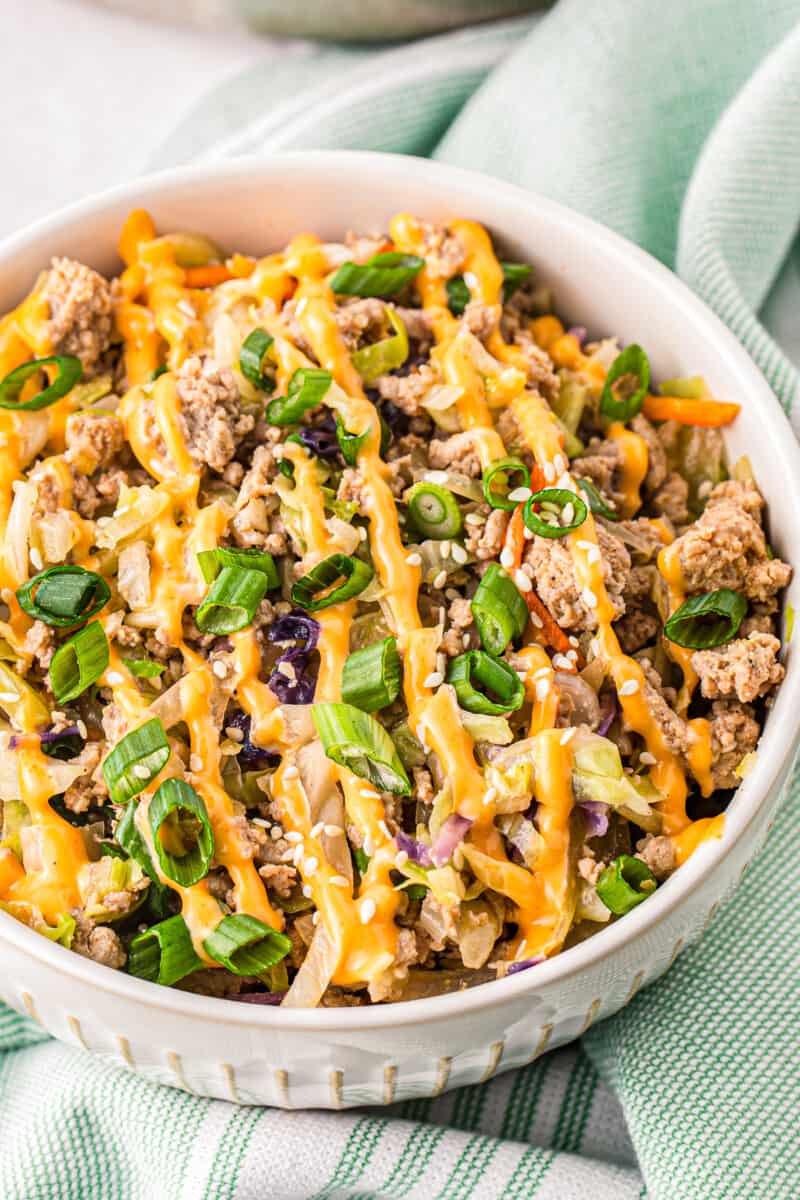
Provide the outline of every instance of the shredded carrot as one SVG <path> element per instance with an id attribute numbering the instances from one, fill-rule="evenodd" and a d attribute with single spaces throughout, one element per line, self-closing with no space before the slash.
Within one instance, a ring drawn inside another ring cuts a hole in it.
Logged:
<path id="1" fill-rule="evenodd" d="M 709 399 L 694 399 L 671 396 L 658 396 L 648 394 L 645 398 L 642 411 L 646 417 L 652 420 L 673 420 L 680 424 L 710 428 L 714 428 L 726 425 L 733 421 L 740 411 L 740 405 L 732 402 L 721 402 Z"/>
<path id="2" fill-rule="evenodd" d="M 530 488 L 534 493 L 542 490 L 548 486 L 542 465 L 536 463 L 532 468 L 530 474 Z"/>
<path id="3" fill-rule="evenodd" d="M 544 644 L 565 655 L 572 648 L 567 635 L 556 622 L 545 605 L 534 590 L 523 593 L 530 612 L 539 618 L 541 625 L 535 625 L 536 632 L 541 635 Z"/>
<path id="4" fill-rule="evenodd" d="M 226 264 L 213 264 L 201 267 L 186 268 L 184 272 L 186 286 L 192 288 L 201 288 L 214 287 L 235 278 L 234 274 Z"/>
<path id="5" fill-rule="evenodd" d="M 511 573 L 520 568 L 525 544 L 524 532 L 525 528 L 523 517 L 524 503 L 516 506 L 513 512 L 506 531 L 503 550 L 511 553 L 513 560 L 507 568 Z"/>

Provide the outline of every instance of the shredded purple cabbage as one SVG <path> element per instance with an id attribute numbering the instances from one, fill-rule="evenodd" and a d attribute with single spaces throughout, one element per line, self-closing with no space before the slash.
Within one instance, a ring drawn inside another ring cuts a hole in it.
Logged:
<path id="1" fill-rule="evenodd" d="M 586 838 L 603 836 L 607 833 L 609 824 L 609 806 L 601 801 L 579 801 L 578 805 L 585 818 Z"/>
<path id="2" fill-rule="evenodd" d="M 80 751 L 84 740 L 77 725 L 71 725 L 58 730 L 48 729 L 39 734 L 41 747 L 52 747 L 51 756 L 62 759 L 68 759 L 77 755 Z M 9 749 L 16 750 L 19 744 L 19 735 L 12 734 L 9 740 Z"/>
<path id="3" fill-rule="evenodd" d="M 431 857 L 435 866 L 439 868 L 449 861 L 471 827 L 474 821 L 453 812 L 444 822 L 431 848 Z"/>
<path id="4" fill-rule="evenodd" d="M 308 704 L 313 701 L 316 687 L 317 670 L 311 659 L 319 638 L 320 628 L 318 622 L 298 609 L 291 613 L 278 618 L 267 631 L 268 640 L 274 643 L 293 641 L 299 643 L 286 649 L 275 662 L 274 669 L 268 680 L 269 687 L 283 704 Z M 293 677 L 289 677 L 279 669 L 282 663 L 289 663 L 293 669 Z"/>
<path id="5" fill-rule="evenodd" d="M 341 453 L 337 436 L 334 417 L 330 414 L 312 426 L 302 426 L 298 432 L 300 440 L 304 447 L 317 457 L 329 461 L 341 461 Z"/>
<path id="6" fill-rule="evenodd" d="M 588 338 L 588 332 L 585 326 L 576 325 L 571 327 L 567 330 L 567 334 L 575 337 L 582 349 Z"/>
<path id="7" fill-rule="evenodd" d="M 277 1006 L 281 1004 L 286 993 L 262 992 L 256 992 L 252 993 L 243 993 L 230 995 L 226 998 L 235 1001 L 258 1005 Z"/>
<path id="8" fill-rule="evenodd" d="M 400 830 L 395 834 L 398 849 L 405 852 L 411 862 L 423 867 L 432 867 L 431 849 L 424 843 Z"/>
<path id="9" fill-rule="evenodd" d="M 530 968 L 545 961 L 545 955 L 537 955 L 537 956 L 511 963 L 507 969 L 506 974 L 511 975 Z"/>
<path id="10" fill-rule="evenodd" d="M 410 428 L 410 417 L 391 401 L 385 400 L 380 406 L 380 412 L 390 431 L 394 436 L 401 437 L 407 434 Z"/>
<path id="11" fill-rule="evenodd" d="M 603 698 L 600 709 L 600 722 L 598 726 L 597 733 L 601 736 L 605 736 L 618 713 L 618 705 L 615 693 L 609 692 Z"/>
<path id="12" fill-rule="evenodd" d="M 232 727 L 239 730 L 245 735 L 236 759 L 241 769 L 260 770 L 276 766 L 280 763 L 280 756 L 254 744 L 250 739 L 251 727 L 251 719 L 249 715 L 243 712 L 238 712 L 225 722 L 225 727 Z"/>

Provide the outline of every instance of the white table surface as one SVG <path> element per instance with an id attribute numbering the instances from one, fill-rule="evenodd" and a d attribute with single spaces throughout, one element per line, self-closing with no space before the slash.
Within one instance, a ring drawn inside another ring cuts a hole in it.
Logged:
<path id="1" fill-rule="evenodd" d="M 70 201 L 132 177 L 146 169 L 149 155 L 205 92 L 263 56 L 276 52 L 276 44 L 240 31 L 207 33 L 139 20 L 79 0 L 0 0 L 0 122 L 3 170 L 0 188 L 0 238 Z"/>

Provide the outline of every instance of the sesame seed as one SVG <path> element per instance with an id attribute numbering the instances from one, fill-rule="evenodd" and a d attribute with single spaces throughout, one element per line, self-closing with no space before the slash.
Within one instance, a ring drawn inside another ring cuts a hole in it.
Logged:
<path id="1" fill-rule="evenodd" d="M 255 825 L 261 828 L 268 829 L 270 828 L 270 824 L 266 819 L 258 817 L 250 817 L 251 824 Z"/>
<path id="2" fill-rule="evenodd" d="M 43 567 L 43 561 L 40 551 L 34 547 L 31 547 L 29 553 L 31 562 L 37 570 L 41 570 Z"/>
<path id="3" fill-rule="evenodd" d="M 596 545 L 592 545 L 587 553 L 587 560 L 589 564 L 595 564 L 601 561 L 601 553 L 599 549 Z"/>
<path id="4" fill-rule="evenodd" d="M 435 577 L 433 581 L 433 587 L 436 589 L 440 589 L 445 586 L 447 579 L 447 572 L 443 568 Z"/>
<path id="5" fill-rule="evenodd" d="M 358 526 L 358 534 L 359 538 L 362 542 L 366 541 L 368 536 L 367 529 L 363 526 Z"/>
<path id="6" fill-rule="evenodd" d="M 438 484 L 443 484 L 447 482 L 448 478 L 447 472 L 439 470 L 433 470 L 425 473 L 424 478 L 427 482 Z"/>
<path id="7" fill-rule="evenodd" d="M 536 536 L 534 531 L 527 526 L 525 526 L 523 530 L 523 536 L 525 540 L 532 540 Z"/>
<path id="8" fill-rule="evenodd" d="M 361 796 L 367 799 L 377 800 L 380 798 L 378 792 L 374 788 L 366 787 L 361 787 L 360 792 Z"/>
<path id="9" fill-rule="evenodd" d="M 435 688 L 439 686 L 443 683 L 443 677 L 441 673 L 442 672 L 434 671 L 425 678 L 423 685 L 426 687 Z"/>
<path id="10" fill-rule="evenodd" d="M 401 868 L 408 860 L 408 855 L 406 851 L 402 850 L 396 854 L 394 861 L 396 867 Z"/>
<path id="11" fill-rule="evenodd" d="M 587 587 L 582 590 L 581 597 L 586 607 L 592 609 L 597 607 L 598 601 L 596 595 L 590 588 Z"/>
<path id="12" fill-rule="evenodd" d="M 378 826 L 381 832 L 387 840 L 391 840 L 392 836 L 386 823 L 382 818 L 378 822 Z"/>
<path id="13" fill-rule="evenodd" d="M 290 764 L 285 767 L 283 774 L 285 779 L 289 780 L 297 778 L 299 774 L 298 768 L 294 764 Z"/>
<path id="14" fill-rule="evenodd" d="M 506 569 L 513 567 L 515 559 L 514 555 L 510 548 L 504 547 L 500 554 L 500 565 Z"/>
<path id="15" fill-rule="evenodd" d="M 137 763 L 132 767 L 132 772 L 137 778 L 145 780 L 149 779 L 150 775 L 148 767 L 141 763 Z"/>
<path id="16" fill-rule="evenodd" d="M 535 685 L 535 689 L 536 699 L 541 702 L 548 698 L 550 690 L 550 684 L 548 679 L 539 679 Z"/>
<path id="17" fill-rule="evenodd" d="M 552 483 L 555 480 L 556 474 L 555 468 L 552 462 L 546 462 L 543 467 L 543 472 L 546 482 Z"/>
<path id="18" fill-rule="evenodd" d="M 528 592 L 532 590 L 531 578 L 521 569 L 514 572 L 514 581 L 519 590 L 523 592 Z"/>
<path id="19" fill-rule="evenodd" d="M 462 645 L 464 649 L 468 649 L 470 645 L 471 641 L 470 635 L 465 633 L 462 637 Z"/>
<path id="20" fill-rule="evenodd" d="M 321 916 L 320 912 L 317 909 L 312 915 L 312 923 L 315 927 L 318 924 Z"/>
<path id="21" fill-rule="evenodd" d="M 123 683 L 124 679 L 123 675 L 120 672 L 112 671 L 107 673 L 106 677 L 108 684 L 114 686 Z"/>
<path id="22" fill-rule="evenodd" d="M 333 875 L 330 879 L 330 884 L 342 888 L 349 889 L 351 886 L 350 881 L 345 877 L 341 875 Z"/>
<path id="23" fill-rule="evenodd" d="M 87 728 L 85 724 L 81 719 L 76 722 L 76 727 L 81 738 L 86 739 L 87 735 Z"/>
<path id="24" fill-rule="evenodd" d="M 571 727 L 563 731 L 560 740 L 560 744 L 563 746 L 567 745 L 568 743 L 576 733 L 576 727 Z"/>
<path id="25" fill-rule="evenodd" d="M 508 493 L 508 499 L 516 503 L 523 503 L 529 499 L 533 494 L 531 488 L 524 486 L 520 486 Z"/>
<path id="26" fill-rule="evenodd" d="M 465 271 L 463 275 L 463 279 L 470 291 L 476 291 L 479 287 L 479 282 L 477 277 L 473 272 Z"/>
<path id="27" fill-rule="evenodd" d="M 548 666 L 544 666 L 535 671 L 532 677 L 534 681 L 541 678 L 549 679 L 551 674 L 551 668 Z"/>
<path id="28" fill-rule="evenodd" d="M 639 763 L 648 766 L 656 765 L 657 761 L 656 757 L 650 752 L 645 750 L 640 753 L 639 758 Z"/>
<path id="29" fill-rule="evenodd" d="M 280 856 L 280 862 L 287 864 L 293 861 L 294 857 L 294 851 L 291 849 L 283 852 Z"/>
<path id="30" fill-rule="evenodd" d="M 575 490 L 573 482 L 569 474 L 566 470 L 557 480 L 557 485 L 560 489 L 573 491 Z"/>
<path id="31" fill-rule="evenodd" d="M 310 833 L 310 838 L 318 838 L 323 831 L 324 827 L 324 822 L 318 822 L 311 828 Z"/>
<path id="32" fill-rule="evenodd" d="M 572 502 L 568 502 L 563 508 L 561 514 L 561 522 L 562 526 L 568 526 L 573 523 L 575 516 L 574 504 Z"/>
<path id="33" fill-rule="evenodd" d="M 543 628 L 543 621 L 540 615 L 534 611 L 529 612 L 529 618 L 532 625 L 536 628 Z"/>
<path id="34" fill-rule="evenodd" d="M 467 561 L 468 555 L 466 549 L 460 544 L 457 543 L 452 545 L 451 556 L 455 563 L 459 565 L 464 565 Z"/>
<path id="35" fill-rule="evenodd" d="M 215 676 L 220 679 L 226 678 L 228 671 L 227 665 L 222 659 L 217 659 L 213 662 L 212 669 Z"/>
<path id="36" fill-rule="evenodd" d="M 275 841 L 279 840 L 284 836 L 281 826 L 276 824 L 271 827 L 270 832 L 270 837 Z"/>
<path id="37" fill-rule="evenodd" d="M 578 638 L 571 634 L 568 639 L 570 645 L 577 649 L 580 645 Z"/>
<path id="38" fill-rule="evenodd" d="M 295 310 L 295 314 L 297 317 L 301 316 L 303 312 L 306 308 L 308 304 L 308 297 L 302 297 L 298 302 Z"/>
<path id="39" fill-rule="evenodd" d="M 0 592 L 0 597 L 6 605 L 10 604 L 13 596 L 15 594 L 13 590 L 9 588 L 3 588 Z"/>
<path id="40" fill-rule="evenodd" d="M 625 681 L 618 690 L 618 694 L 621 696 L 626 696 L 636 694 L 639 690 L 639 682 L 633 678 Z"/>
<path id="41" fill-rule="evenodd" d="M 451 542 L 446 539 L 440 542 L 440 549 L 442 557 L 446 558 L 450 556 L 451 546 Z"/>
<path id="42" fill-rule="evenodd" d="M 567 461 L 563 455 L 559 453 L 554 456 L 553 461 L 553 466 L 557 473 L 563 473 L 567 468 Z"/>
<path id="43" fill-rule="evenodd" d="M 202 772 L 204 764 L 202 757 L 196 754 L 190 754 L 189 765 L 192 772 Z"/>
<path id="44" fill-rule="evenodd" d="M 310 856 L 304 860 L 302 866 L 304 874 L 309 875 L 313 875 L 316 871 L 319 865 L 318 859 L 314 856 Z"/>
<path id="45" fill-rule="evenodd" d="M 236 727 L 230 726 L 225 729 L 226 736 L 235 742 L 244 742 L 244 732 Z"/>
<path id="46" fill-rule="evenodd" d="M 311 898 L 313 894 L 312 889 L 309 884 L 304 884 L 302 888 L 302 892 L 303 896 L 307 898 Z"/>
<path id="47" fill-rule="evenodd" d="M 416 552 L 413 552 L 406 556 L 406 563 L 411 566 L 420 566 L 422 561 L 420 554 Z"/>
<path id="48" fill-rule="evenodd" d="M 295 866 L 299 867 L 304 855 L 304 849 L 302 845 L 296 845 L 292 852 L 292 860 Z"/>
<path id="49" fill-rule="evenodd" d="M 467 513 L 464 519 L 467 524 L 475 526 L 482 525 L 485 520 L 484 516 L 477 512 L 473 511 Z"/>
<path id="50" fill-rule="evenodd" d="M 196 311 L 190 302 L 186 299 L 182 299 L 177 302 L 176 306 L 181 313 L 192 319 L 196 319 Z"/>
<path id="51" fill-rule="evenodd" d="M 573 665 L 571 661 L 566 656 L 559 653 L 556 653 L 553 657 L 553 666 L 559 670 L 571 670 Z"/>
<path id="52" fill-rule="evenodd" d="M 344 831 L 341 826 L 333 824 L 326 824 L 324 827 L 324 833 L 329 837 L 343 836 Z"/>
<path id="53" fill-rule="evenodd" d="M 285 835 L 286 840 L 292 843 L 301 843 L 303 840 L 303 836 L 299 832 L 289 830 Z"/>
<path id="54" fill-rule="evenodd" d="M 374 847 L 371 838 L 366 834 L 363 840 L 363 849 L 366 854 L 371 857 L 374 851 Z"/>
<path id="55" fill-rule="evenodd" d="M 360 920 L 362 924 L 368 924 L 376 914 L 376 904 L 371 898 L 367 898 L 363 902 L 360 908 Z"/>
<path id="56" fill-rule="evenodd" d="M 489 787 L 486 791 L 483 797 L 483 805 L 488 807 L 495 802 L 497 795 L 497 790 L 493 787 Z"/>

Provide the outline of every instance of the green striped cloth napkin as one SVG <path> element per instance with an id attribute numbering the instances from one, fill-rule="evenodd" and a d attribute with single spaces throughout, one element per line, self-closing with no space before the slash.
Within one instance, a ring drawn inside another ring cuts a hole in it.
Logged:
<path id="1" fill-rule="evenodd" d="M 788 1200 L 798 1195 L 800 1083 L 797 1030 L 800 1024 L 796 856 L 800 778 L 796 773 L 771 836 L 735 899 L 720 911 L 705 937 L 664 978 L 576 1044 L 481 1086 L 376 1112 L 333 1114 L 240 1108 L 153 1086 L 45 1038 L 29 1021 L 0 1009 L 0 1195 L 6 1200 L 376 1200 Z M 380 53 L 342 48 L 291 47 L 213 93 L 157 153 L 157 161 L 334 145 L 422 153 L 494 173 L 566 202 L 607 223 L 674 266 L 739 335 L 800 430 L 800 257 L 796 240 L 800 210 L 800 15 L 800 1 L 675 0 L 659 6 L 647 0 L 562 1 L 544 17 L 467 31 Z"/>

